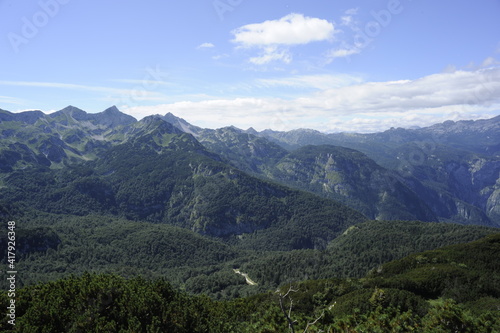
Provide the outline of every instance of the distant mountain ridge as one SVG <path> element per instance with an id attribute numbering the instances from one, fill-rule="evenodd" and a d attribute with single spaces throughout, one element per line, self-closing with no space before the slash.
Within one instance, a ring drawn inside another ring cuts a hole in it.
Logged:
<path id="1" fill-rule="evenodd" d="M 99 113 L 91 114 L 72 106 L 47 115 L 38 110 L 16 113 L 0 110 L 0 172 L 9 173 L 31 166 L 39 166 L 60 169 L 72 164 L 99 160 L 105 157 L 113 147 L 125 144 L 139 145 L 161 153 L 166 149 L 196 151 L 217 161 L 227 163 L 234 167 L 258 177 L 274 181 L 328 198 L 337 200 L 363 212 L 368 218 L 385 219 L 419 219 L 425 221 L 441 220 L 495 226 L 500 226 L 500 184 L 498 175 L 500 171 L 500 116 L 485 120 L 448 122 L 418 129 L 391 129 L 382 133 L 366 134 L 341 133 L 327 134 L 313 130 L 301 129 L 287 132 L 243 130 L 231 126 L 215 130 L 201 128 L 171 114 L 149 116 L 139 121 L 121 112 L 114 106 Z"/>
<path id="2" fill-rule="evenodd" d="M 395 145 L 418 141 L 436 145 L 441 144 L 449 145 L 454 148 L 469 150 L 494 156 L 500 156 L 500 144 L 498 140 L 500 132 L 500 115 L 490 119 L 451 121 L 416 129 L 392 128 L 382 132 L 368 134 L 352 133 L 335 133 L 329 134 L 309 129 L 298 129 L 285 132 L 281 131 L 265 130 L 255 134 L 269 139 L 291 149 L 306 145 L 328 144 L 354 147 L 366 153 L 370 153 L 370 144 L 374 142 L 390 147 Z"/>
<path id="3" fill-rule="evenodd" d="M 17 121 L 29 124 L 35 124 L 37 121 L 42 120 L 60 119 L 67 118 L 66 125 L 70 123 L 71 118 L 75 121 L 89 121 L 93 123 L 110 127 L 114 127 L 122 125 L 127 125 L 137 121 L 135 118 L 122 112 L 121 113 L 115 105 L 99 113 L 89 113 L 73 106 L 68 106 L 68 107 L 50 114 L 46 114 L 41 111 L 27 111 L 15 113 L 0 109 L 0 121 Z"/>
<path id="4" fill-rule="evenodd" d="M 228 127 L 216 130 L 199 131 L 198 140 L 210 149 L 225 157 L 239 168 L 298 188 L 309 190 L 326 197 L 332 197 L 332 191 L 327 188 L 343 187 L 346 183 L 323 182 L 323 188 L 318 187 L 318 175 L 313 175 L 314 163 L 309 165 L 309 180 L 304 179 L 304 172 L 294 175 L 288 167 L 289 176 L 285 177 L 275 169 L 289 152 L 303 147 L 325 145 L 350 148 L 360 151 L 392 174 L 388 183 L 391 192 L 395 197 L 404 198 L 408 196 L 395 193 L 391 185 L 402 184 L 406 192 L 414 192 L 423 202 L 419 207 L 428 207 L 438 219 L 466 223 L 476 223 L 496 226 L 500 226 L 500 186 L 498 182 L 500 170 L 500 115 L 493 118 L 473 121 L 450 121 L 424 128 L 412 129 L 393 128 L 384 132 L 371 134 L 345 133 L 326 134 L 312 129 L 300 129 L 283 132 L 268 130 L 258 132 L 253 129 L 243 130 Z M 359 183 L 360 192 L 356 195 L 346 193 L 343 199 L 337 196 L 335 199 L 351 203 L 351 207 L 359 209 L 372 218 L 382 218 L 388 214 L 394 218 L 409 218 L 403 214 L 393 215 L 394 209 L 380 211 L 375 207 L 378 200 L 359 200 L 363 183 Z M 426 218 L 418 217 L 424 220 L 433 220 L 427 212 Z M 349 170 L 344 170 L 345 178 L 349 178 Z M 412 211 L 413 217 L 423 214 Z M 399 213 L 409 209 L 398 209 Z M 371 207 L 363 210 L 362 206 Z"/>

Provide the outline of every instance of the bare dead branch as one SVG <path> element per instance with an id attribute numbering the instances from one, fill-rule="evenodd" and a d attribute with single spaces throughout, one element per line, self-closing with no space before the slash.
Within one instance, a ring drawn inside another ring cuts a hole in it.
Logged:
<path id="1" fill-rule="evenodd" d="M 278 293 L 280 307 L 288 323 L 289 329 L 292 333 L 295 333 L 295 324 L 297 324 L 297 321 L 295 321 L 291 318 L 293 306 L 293 300 L 290 296 L 290 293 L 299 291 L 292 288 L 292 285 L 290 285 L 286 293 L 284 295 L 279 288 L 276 292 L 277 295 Z M 313 321 L 307 323 L 306 327 L 302 333 L 307 333 L 310 327 L 316 324 L 324 315 L 324 310 L 322 314 Z M 285 308 L 284 299 L 288 298 L 290 303 L 288 310 L 288 312 Z"/>
<path id="2" fill-rule="evenodd" d="M 295 329 L 294 326 L 296 322 L 291 319 L 291 314 L 293 306 L 293 301 L 291 297 L 289 296 L 291 292 L 296 292 L 298 291 L 293 289 L 291 283 L 288 291 L 284 294 L 278 289 L 276 293 L 277 293 L 279 297 L 280 307 L 288 323 L 290 331 L 293 333 L 295 333 Z M 284 299 L 288 297 L 290 301 L 290 305 L 288 311 L 286 310 L 284 304 Z"/>
<path id="3" fill-rule="evenodd" d="M 291 312 L 292 305 L 292 301 L 290 307 L 289 312 L 287 312 L 284 306 L 283 301 L 285 297 L 281 294 L 279 294 L 280 307 L 288 323 L 290 331 L 293 333 L 295 333 L 294 327 L 294 323 L 290 316 Z"/>
<path id="4" fill-rule="evenodd" d="M 307 333 L 308 330 L 310 326 L 312 326 L 316 324 L 324 315 L 324 310 L 321 315 L 312 322 L 309 322 L 303 332 L 303 333 Z"/>

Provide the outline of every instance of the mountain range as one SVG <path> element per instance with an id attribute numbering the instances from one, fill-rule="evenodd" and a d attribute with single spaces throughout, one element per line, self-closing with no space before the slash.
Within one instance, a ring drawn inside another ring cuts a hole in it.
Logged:
<path id="1" fill-rule="evenodd" d="M 340 206 L 355 219 L 442 221 L 500 227 L 500 143 L 499 139 L 500 116 L 487 120 L 448 122 L 418 129 L 393 128 L 385 132 L 369 134 L 343 133 L 327 134 L 307 129 L 292 130 L 287 132 L 244 130 L 233 127 L 214 129 L 201 128 L 171 114 L 150 116 L 139 121 L 113 107 L 95 115 L 70 106 L 51 114 L 35 111 L 16 113 L 0 110 L 0 185 L 3 189 L 0 198 L 9 203 L 15 202 L 49 212 L 86 214 L 92 212 L 118 214 L 131 218 L 166 222 L 211 235 L 230 237 L 265 230 L 296 217 L 298 213 L 278 214 L 279 209 L 292 210 L 289 197 L 300 197 L 300 202 L 314 201 L 338 211 Z M 338 231 L 327 233 L 317 245 L 312 234 L 297 242 L 313 247 L 334 237 Z M 34 186 L 44 191 L 28 190 Z"/>

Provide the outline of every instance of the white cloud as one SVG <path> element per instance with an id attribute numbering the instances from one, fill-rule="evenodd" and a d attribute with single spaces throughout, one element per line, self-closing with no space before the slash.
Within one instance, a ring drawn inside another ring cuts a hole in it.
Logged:
<path id="1" fill-rule="evenodd" d="M 215 46 L 214 44 L 206 42 L 207 43 L 203 43 L 197 47 L 198 49 L 209 48 L 214 48 Z"/>
<path id="2" fill-rule="evenodd" d="M 292 56 L 289 50 L 291 46 L 308 44 L 314 42 L 327 41 L 332 39 L 335 31 L 334 24 L 323 19 L 307 17 L 301 14 L 292 13 L 278 20 L 269 20 L 261 23 L 249 24 L 231 31 L 235 38 L 231 41 L 236 44 L 241 48 L 255 48 L 260 49 L 261 55 L 248 59 L 252 64 L 263 65 L 275 61 L 279 61 L 288 64 L 292 61 Z"/>
<path id="3" fill-rule="evenodd" d="M 358 112 L 377 112 L 400 111 L 451 106 L 476 104 L 485 105 L 500 102 L 500 68 L 492 68 L 473 71 L 456 71 L 452 73 L 444 73 L 431 75 L 415 80 L 406 80 L 387 82 L 372 82 L 336 89 L 323 91 L 302 102 L 320 107 L 334 109 L 345 109 Z M 318 100 L 323 101 L 318 104 Z"/>
<path id="4" fill-rule="evenodd" d="M 306 17 L 301 14 L 292 13 L 278 20 L 271 20 L 260 23 L 246 25 L 231 31 L 234 36 L 233 42 L 245 47 L 256 47 L 274 45 L 292 45 L 305 44 L 317 41 L 324 41 L 333 38 L 334 28 L 333 24 L 325 20 L 317 18 Z"/>
<path id="5" fill-rule="evenodd" d="M 171 112 L 197 125 L 214 128 L 232 125 L 242 128 L 253 127 L 257 129 L 273 128 L 279 130 L 287 130 L 295 128 L 312 128 L 324 131 L 353 131 L 362 132 L 381 131 L 393 126 L 426 126 L 449 119 L 473 119 L 496 116 L 500 111 L 500 67 L 469 71 L 459 71 L 432 75 L 413 80 L 355 83 L 349 85 L 323 89 L 305 96 L 293 99 L 271 98 L 255 98 L 213 99 L 196 102 L 182 102 L 144 107 L 139 106 L 123 110 L 139 118 L 152 114 Z M 295 82 L 290 80 L 290 85 L 314 82 L 314 78 L 298 77 Z M 285 81 L 275 80 L 262 81 L 269 85 L 286 84 Z"/>
<path id="6" fill-rule="evenodd" d="M 169 112 L 181 117 L 194 124 L 199 126 L 212 128 L 221 127 L 232 125 L 239 126 L 245 126 L 245 123 L 261 125 L 266 124 L 266 120 L 261 120 L 271 118 L 274 114 L 278 107 L 283 101 L 279 99 L 237 98 L 235 99 L 213 99 L 196 102 L 187 101 L 153 106 L 134 107 L 122 110 L 140 119 L 148 115 L 155 114 L 165 114 Z M 253 126 L 249 124 L 247 127 Z M 245 121 L 240 121 L 245 118 Z"/>

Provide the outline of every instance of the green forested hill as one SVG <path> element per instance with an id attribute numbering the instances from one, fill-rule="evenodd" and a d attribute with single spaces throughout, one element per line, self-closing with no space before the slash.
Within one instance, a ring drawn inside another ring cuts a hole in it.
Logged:
<path id="1" fill-rule="evenodd" d="M 284 332 L 293 325 L 293 331 L 324 332 L 497 332 L 500 328 L 498 309 L 500 305 L 500 286 L 498 282 L 500 233 L 468 244 L 457 245 L 415 255 L 386 264 L 363 279 L 327 279 L 284 284 L 275 291 L 231 301 L 214 301 L 202 296 L 190 296 L 177 290 L 164 280 L 151 280 L 140 278 L 125 279 L 114 275 L 101 275 L 87 274 L 20 289 L 16 296 L 16 324 L 14 332 L 151 332 L 156 331 L 185 332 Z M 6 309 L 9 300 L 5 292 L 1 294 L 0 305 Z M 1 330 L 9 329 L 8 317 L 4 316 L 0 324 Z M 457 276 L 451 281 L 450 276 Z"/>
<path id="2" fill-rule="evenodd" d="M 401 221 L 397 222 L 381 222 L 373 221 L 356 225 L 329 243 L 325 250 L 273 251 L 274 245 L 263 251 L 268 238 L 261 239 L 255 234 L 255 241 L 261 241 L 260 250 L 252 250 L 244 240 L 235 239 L 229 244 L 218 239 L 205 237 L 186 229 L 164 224 L 132 221 L 105 216 L 92 215 L 82 217 L 35 213 L 17 221 L 18 239 L 18 253 L 19 285 L 29 285 L 42 281 L 51 281 L 73 274 L 79 275 L 85 272 L 116 273 L 126 277 L 141 276 L 152 278 L 165 278 L 176 287 L 197 294 L 205 293 L 217 298 L 232 298 L 273 289 L 286 282 L 313 279 L 361 277 L 384 263 L 419 251 L 434 249 L 441 246 L 475 240 L 497 231 L 491 228 L 450 224 Z M 257 286 L 247 286 L 244 278 L 234 273 L 235 267 L 256 282 Z M 7 249 L 5 239 L 0 237 L 0 248 Z M 1 263 L 6 265 L 5 256 Z M 5 280 L 0 286 L 5 287 Z"/>
<path id="3" fill-rule="evenodd" d="M 365 221 L 362 215 L 336 202 L 254 178 L 215 159 L 187 134 L 172 136 L 166 148 L 150 140 L 123 144 L 110 149 L 106 157 L 87 164 L 72 166 L 59 170 L 45 168 L 18 170 L 4 178 L 4 187 L 0 195 L 0 200 L 17 205 L 20 210 L 35 210 L 58 214 L 82 215 L 93 214 L 120 216 L 130 219 L 172 224 L 193 230 L 203 234 L 227 238 L 259 231 L 260 239 L 266 238 L 265 242 L 255 240 L 254 236 L 244 237 L 241 241 L 255 248 L 289 249 L 322 247 L 350 225 Z"/>
<path id="4" fill-rule="evenodd" d="M 371 270 L 375 270 L 382 264 L 414 253 L 436 248 L 446 245 L 467 242 L 477 239 L 489 234 L 497 232 L 497 229 L 481 227 L 463 226 L 453 224 L 413 222 L 407 221 L 370 221 L 348 228 L 345 233 L 330 242 L 326 250 L 322 251 L 305 250 L 286 252 L 273 252 L 253 256 L 251 260 L 241 265 L 243 271 L 247 272 L 258 281 L 274 287 L 286 281 L 295 281 L 309 279 L 320 279 L 336 277 L 363 277 Z"/>
<path id="5" fill-rule="evenodd" d="M 372 285 L 383 287 L 405 289 L 413 292 L 424 297 L 447 297 L 452 298 L 459 302 L 471 302 L 476 301 L 478 297 L 486 297 L 490 296 L 500 298 L 500 276 L 498 272 L 500 268 L 500 259 L 498 255 L 500 248 L 500 234 L 494 234 L 483 239 L 466 244 L 454 245 L 426 252 L 414 254 L 399 260 L 385 264 L 377 270 L 372 272 L 369 276 Z"/>

